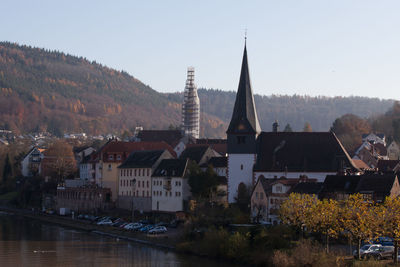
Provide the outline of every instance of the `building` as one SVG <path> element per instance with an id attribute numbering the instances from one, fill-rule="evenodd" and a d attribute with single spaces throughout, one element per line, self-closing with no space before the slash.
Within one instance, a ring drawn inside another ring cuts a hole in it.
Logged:
<path id="1" fill-rule="evenodd" d="M 184 211 L 191 194 L 186 175 L 187 172 L 189 159 L 163 159 L 155 170 L 152 176 L 152 210 L 159 212 L 173 212 Z"/>
<path id="2" fill-rule="evenodd" d="M 234 202 L 239 185 L 243 183 L 248 187 L 252 188 L 260 177 L 271 178 L 284 176 L 288 178 L 296 178 L 303 176 L 323 181 L 326 175 L 345 171 L 354 173 L 358 170 L 334 133 L 330 132 L 315 133 L 311 132 L 261 132 L 250 81 L 247 57 L 247 49 L 245 44 L 240 77 L 237 93 L 231 120 L 227 132 L 228 168 L 227 172 L 228 182 L 228 199 L 230 203 Z"/>
<path id="3" fill-rule="evenodd" d="M 126 142 L 114 140 L 111 140 L 103 146 L 98 152 L 92 154 L 92 159 L 90 162 L 92 165 L 92 170 L 94 171 L 96 184 L 102 187 L 111 188 L 113 201 L 117 201 L 118 195 L 118 166 L 122 164 L 133 151 L 156 150 L 168 150 L 175 157 L 175 152 L 171 146 L 164 142 Z"/>
<path id="4" fill-rule="evenodd" d="M 208 163 L 208 162 L 212 157 L 216 157 L 220 156 L 217 152 L 213 150 L 210 146 L 206 145 L 198 145 L 194 144 L 192 145 L 188 145 L 184 151 L 182 153 L 179 158 L 182 159 L 189 159 L 196 162 L 199 166 L 201 166 Z"/>
<path id="5" fill-rule="evenodd" d="M 400 158 L 400 148 L 398 144 L 394 141 L 393 140 L 387 148 L 388 154 L 389 159 L 392 160 L 399 160 Z"/>
<path id="6" fill-rule="evenodd" d="M 163 159 L 173 158 L 172 154 L 167 150 L 149 150 L 145 151 L 134 151 L 129 156 L 118 168 L 118 207 L 123 209 L 145 211 L 151 211 L 152 207 L 152 181 L 151 177 L 153 172 Z"/>
<path id="7" fill-rule="evenodd" d="M 21 162 L 21 172 L 23 176 L 27 177 L 42 173 L 41 172 L 41 162 L 44 157 L 43 151 L 44 152 L 45 150 L 37 147 L 33 147 L 24 157 Z"/>
<path id="8" fill-rule="evenodd" d="M 200 101 L 197 93 L 197 89 L 194 83 L 194 67 L 189 67 L 187 71 L 187 77 L 186 84 L 184 92 L 184 101 L 182 107 L 182 125 L 185 135 L 191 136 L 195 138 L 199 138 L 200 132 Z"/>

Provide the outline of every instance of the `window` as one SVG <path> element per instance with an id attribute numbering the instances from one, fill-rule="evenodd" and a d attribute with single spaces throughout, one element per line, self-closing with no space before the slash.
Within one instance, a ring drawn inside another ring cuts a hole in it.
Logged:
<path id="1" fill-rule="evenodd" d="M 122 188 L 122 182 L 124 181 L 120 180 L 120 185 Z"/>
<path id="2" fill-rule="evenodd" d="M 142 193 L 142 197 L 146 196 L 145 195 L 145 191 L 143 189 Z"/>
<path id="3" fill-rule="evenodd" d="M 108 158 L 109 160 L 113 160 L 114 159 L 113 155 L 109 155 Z"/>
<path id="4" fill-rule="evenodd" d="M 149 191 L 146 192 L 147 197 L 149 197 Z"/>
<path id="5" fill-rule="evenodd" d="M 264 193 L 260 192 L 260 199 L 263 199 L 263 194 Z"/>
<path id="6" fill-rule="evenodd" d="M 271 197 L 270 203 L 273 204 L 273 199 Z"/>
<path id="7" fill-rule="evenodd" d="M 244 136 L 237 136 L 237 144 L 245 144 L 246 137 Z"/>
<path id="8" fill-rule="evenodd" d="M 136 194 L 136 196 L 139 196 L 139 191 L 137 189 Z"/>
<path id="9" fill-rule="evenodd" d="M 167 196 L 168 192 L 165 192 L 165 196 Z"/>
<path id="10" fill-rule="evenodd" d="M 156 185 L 156 181 L 153 181 L 153 185 L 155 186 Z"/>
<path id="11" fill-rule="evenodd" d="M 276 192 L 282 192 L 282 186 L 276 186 Z"/>
<path id="12" fill-rule="evenodd" d="M 134 171 L 134 175 L 136 176 L 136 168 Z"/>
<path id="13" fill-rule="evenodd" d="M 123 170 L 121 170 L 120 173 L 121 177 L 123 174 Z"/>
<path id="14" fill-rule="evenodd" d="M 149 181 L 147 181 L 147 189 L 149 186 Z"/>
<path id="15" fill-rule="evenodd" d="M 142 182 L 142 186 L 144 189 L 145 185 L 144 181 L 142 181 Z"/>
<path id="16" fill-rule="evenodd" d="M 117 160 L 121 160 L 121 155 L 118 155 L 116 156 Z"/>
<path id="17" fill-rule="evenodd" d="M 110 163 L 108 166 L 108 170 L 111 171 L 112 169 L 112 167 Z"/>
<path id="18" fill-rule="evenodd" d="M 138 181 L 138 188 L 140 188 L 140 181 Z"/>
<path id="19" fill-rule="evenodd" d="M 130 176 L 132 176 L 132 168 L 130 171 Z"/>
<path id="20" fill-rule="evenodd" d="M 256 192 L 256 196 L 255 194 L 256 199 L 258 199 L 258 192 Z"/>
<path id="21" fill-rule="evenodd" d="M 147 168 L 147 176 L 149 176 L 150 172 L 149 168 L 148 170 Z"/>
<path id="22" fill-rule="evenodd" d="M 242 171 L 243 169 L 243 165 L 242 163 L 240 167 L 241 169 Z"/>

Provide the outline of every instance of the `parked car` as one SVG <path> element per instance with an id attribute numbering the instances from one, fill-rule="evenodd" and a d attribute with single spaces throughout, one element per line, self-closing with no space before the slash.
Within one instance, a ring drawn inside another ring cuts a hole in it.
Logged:
<path id="1" fill-rule="evenodd" d="M 383 246 L 379 244 L 366 244 L 360 248 L 360 255 L 363 259 L 367 257 L 367 253 L 368 254 L 377 250 L 380 248 L 384 247 Z M 357 257 L 357 250 L 354 250 L 353 252 L 353 256 L 356 257 Z"/>
<path id="2" fill-rule="evenodd" d="M 158 234 L 167 232 L 167 228 L 164 226 L 157 226 L 148 231 L 149 234 Z"/>
<path id="3" fill-rule="evenodd" d="M 136 223 L 132 228 L 132 230 L 137 231 L 144 226 L 144 225 L 140 223 Z"/>
<path id="4" fill-rule="evenodd" d="M 373 258 L 378 260 L 385 259 L 392 259 L 394 254 L 394 247 L 392 246 L 384 246 L 380 247 L 377 247 L 379 248 L 365 255 L 366 258 Z"/>
<path id="5" fill-rule="evenodd" d="M 143 224 L 139 223 L 129 223 L 123 227 L 125 228 L 123 229 L 130 230 L 135 230 L 135 229 L 143 227 Z"/>
<path id="6" fill-rule="evenodd" d="M 154 226 L 152 225 L 146 225 L 139 229 L 140 232 L 146 233 L 150 230 L 154 228 Z"/>
<path id="7" fill-rule="evenodd" d="M 112 225 L 113 223 L 111 219 L 106 219 L 104 220 L 103 220 L 97 223 L 97 225 Z"/>

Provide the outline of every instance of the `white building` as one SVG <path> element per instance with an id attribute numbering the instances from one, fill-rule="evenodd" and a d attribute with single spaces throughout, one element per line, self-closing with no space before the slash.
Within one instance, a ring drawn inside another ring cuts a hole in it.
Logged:
<path id="1" fill-rule="evenodd" d="M 26 177 L 41 173 L 41 169 L 40 166 L 41 162 L 44 157 L 43 151 L 44 153 L 45 149 L 40 149 L 36 147 L 33 147 L 25 156 L 22 160 L 21 163 L 21 171 L 22 175 Z"/>
<path id="2" fill-rule="evenodd" d="M 155 170 L 152 177 L 152 211 L 169 212 L 185 211 L 185 202 L 187 202 L 191 195 L 190 188 L 188 184 L 187 178 L 185 178 L 188 166 L 188 159 L 164 159 Z"/>

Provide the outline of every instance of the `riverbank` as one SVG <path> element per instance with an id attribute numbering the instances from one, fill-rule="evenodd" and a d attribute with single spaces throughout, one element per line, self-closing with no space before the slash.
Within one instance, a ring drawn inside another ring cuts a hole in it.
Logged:
<path id="1" fill-rule="evenodd" d="M 49 215 L 38 212 L 33 212 L 29 210 L 25 210 L 8 207 L 0 207 L 0 211 L 6 212 L 14 215 L 21 216 L 31 219 L 38 220 L 46 223 L 53 224 L 64 227 L 71 228 L 91 233 L 98 234 L 129 241 L 154 247 L 176 251 L 176 247 L 175 246 L 179 238 L 179 230 L 174 229 L 167 234 L 149 235 L 142 233 L 134 232 L 109 226 L 97 225 L 89 222 L 56 215 Z"/>

